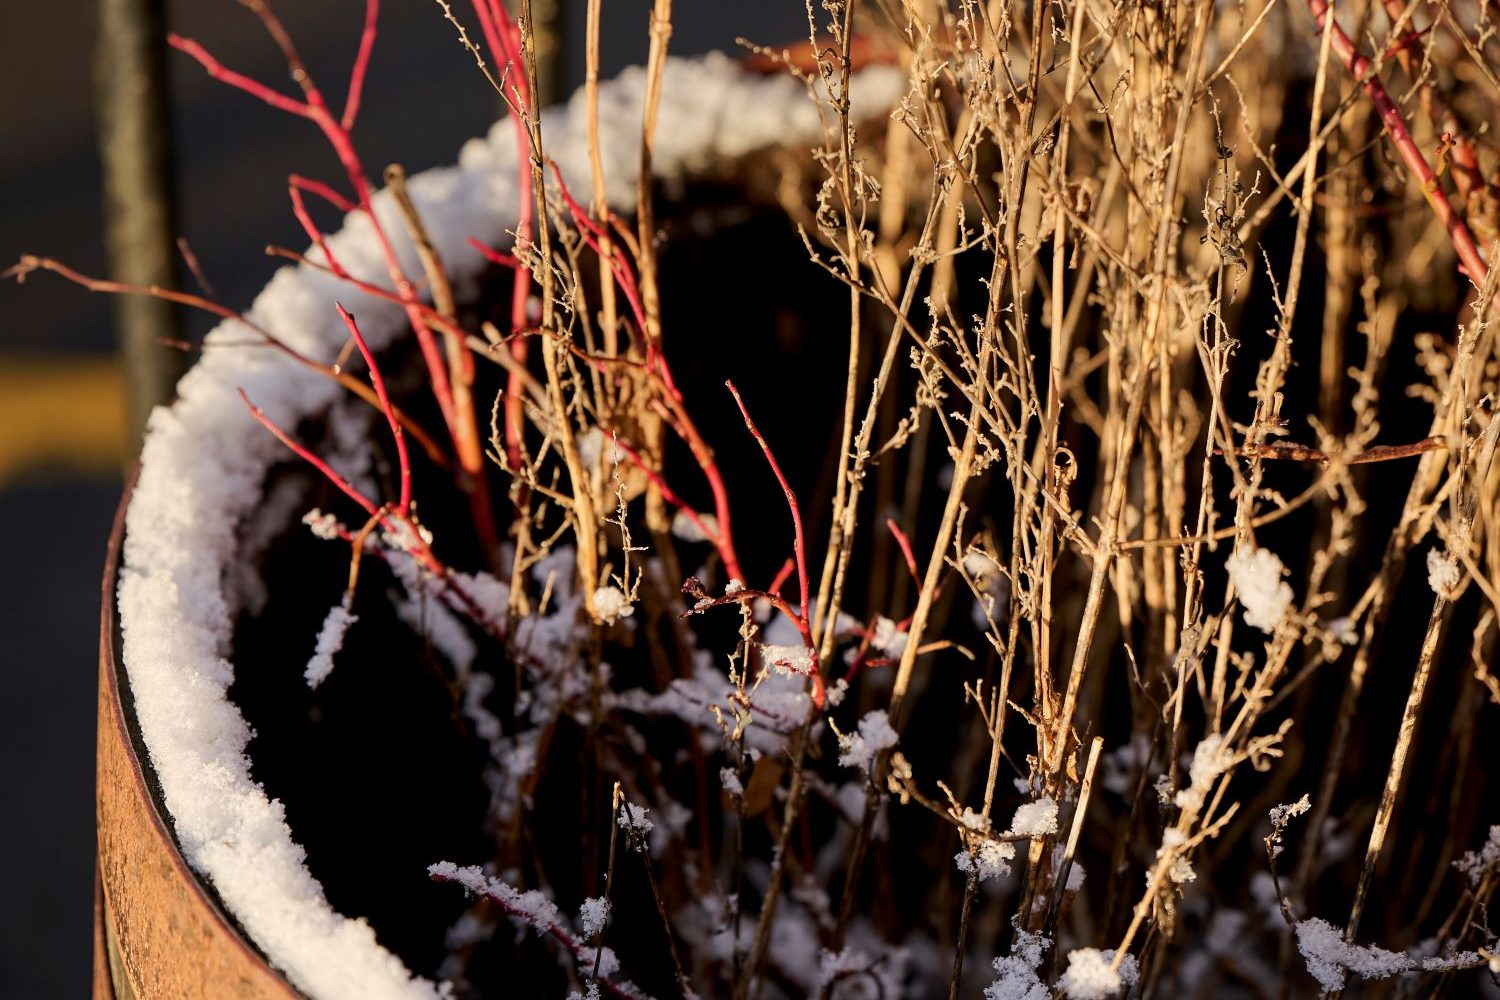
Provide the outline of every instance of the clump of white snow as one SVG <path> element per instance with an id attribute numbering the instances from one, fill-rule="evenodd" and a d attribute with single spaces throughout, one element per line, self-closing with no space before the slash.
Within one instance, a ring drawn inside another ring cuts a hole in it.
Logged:
<path id="1" fill-rule="evenodd" d="M 1279 857 L 1283 852 L 1284 848 L 1280 841 L 1280 835 L 1292 818 L 1305 814 L 1312 808 L 1309 795 L 1305 794 L 1295 802 L 1274 806 L 1268 813 L 1273 829 L 1273 836 L 1270 847 L 1271 858 Z"/>
<path id="2" fill-rule="evenodd" d="M 648 817 L 649 810 L 645 807 L 626 802 L 622 804 L 618 819 L 619 828 L 636 837 L 643 837 L 651 832 L 655 827 L 655 822 Z"/>
<path id="3" fill-rule="evenodd" d="M 814 668 L 814 651 L 806 645 L 780 644 L 765 644 L 760 647 L 762 661 L 781 674 L 810 675 Z"/>
<path id="4" fill-rule="evenodd" d="M 1186 844 L 1188 837 L 1180 830 L 1172 826 L 1163 832 L 1162 843 L 1156 854 L 1158 861 L 1169 857 L 1171 861 L 1167 874 L 1168 879 L 1175 884 L 1181 885 L 1196 880 L 1196 875 L 1190 861 L 1181 849 Z"/>
<path id="5" fill-rule="evenodd" d="M 1053 834 L 1058 831 L 1058 804 L 1049 796 L 1044 796 L 1036 800 L 1024 803 L 1016 809 L 1011 823 L 1010 832 L 1016 835 L 1038 838 Z"/>
<path id="6" fill-rule="evenodd" d="M 1084 883 L 1086 876 L 1086 869 L 1075 857 L 1069 867 L 1065 892 L 1072 893 L 1078 891 Z M 1053 847 L 1052 860 L 1054 870 L 1060 869 L 1066 854 L 1066 846 L 1060 843 Z"/>
<path id="7" fill-rule="evenodd" d="M 979 842 L 972 852 L 965 850 L 958 851 L 954 859 L 956 868 L 961 872 L 966 874 L 975 873 L 980 881 L 1007 876 L 1011 873 L 1010 863 L 1016 856 L 1016 849 L 1012 842 L 986 839 Z"/>
<path id="8" fill-rule="evenodd" d="M 1057 983 L 1069 1000 L 1108 1000 L 1133 985 L 1138 977 L 1138 963 L 1133 955 L 1125 955 L 1118 969 L 1112 968 L 1114 951 L 1084 948 L 1071 951 L 1068 956 L 1068 967 Z"/>
<path id="9" fill-rule="evenodd" d="M 1177 792 L 1175 802 L 1178 807 L 1186 811 L 1195 811 L 1200 809 L 1218 777 L 1233 765 L 1233 755 L 1224 745 L 1223 737 L 1219 734 L 1208 734 L 1195 749 L 1189 772 L 1190 786 Z"/>
<path id="10" fill-rule="evenodd" d="M 593 601 L 596 622 L 603 625 L 612 626 L 622 619 L 632 617 L 634 609 L 627 595 L 617 586 L 607 585 L 594 590 Z"/>
<path id="11" fill-rule="evenodd" d="M 589 897 L 580 905 L 579 920 L 580 933 L 586 938 L 591 938 L 600 933 L 608 922 L 612 906 L 608 900 L 602 897 Z"/>
<path id="12" fill-rule="evenodd" d="M 1050 992 L 1037 974 L 1045 953 L 1052 943 L 1045 935 L 1028 933 L 1017 928 L 1016 937 L 1009 956 L 993 959 L 993 968 L 997 977 L 984 991 L 985 1000 L 1050 1000 Z"/>
<path id="13" fill-rule="evenodd" d="M 1305 960 L 1309 972 L 1327 992 L 1343 989 L 1349 971 L 1367 979 L 1381 979 L 1414 969 L 1417 963 L 1409 956 L 1376 947 L 1364 947 L 1346 942 L 1341 931 L 1320 917 L 1297 922 L 1295 928 L 1299 949 Z"/>
<path id="14" fill-rule="evenodd" d="M 869 773 L 879 753 L 896 746 L 899 737 L 891 726 L 885 710 L 873 710 L 861 718 L 856 731 L 838 736 L 840 750 L 839 765 L 849 767 L 856 767 Z"/>
<path id="15" fill-rule="evenodd" d="M 1436 595 L 1450 597 L 1459 584 L 1461 577 L 1458 561 L 1446 550 L 1435 548 L 1428 551 L 1426 558 L 1429 586 Z"/>
<path id="16" fill-rule="evenodd" d="M 908 634 L 899 630 L 896 622 L 883 616 L 877 616 L 874 623 L 871 646 L 889 659 L 895 660 L 900 658 L 907 644 Z"/>
<path id="17" fill-rule="evenodd" d="M 1476 888 L 1488 872 L 1500 870 L 1500 825 L 1492 825 L 1489 830 L 1487 841 L 1479 852 L 1467 851 L 1463 857 L 1453 863 L 1455 868 Z"/>
<path id="18" fill-rule="evenodd" d="M 1225 564 L 1231 581 L 1238 592 L 1246 623 L 1267 633 L 1274 632 L 1289 610 L 1294 596 L 1291 587 L 1282 579 L 1285 569 L 1281 559 L 1267 549 L 1239 547 L 1231 554 Z"/>
<path id="19" fill-rule="evenodd" d="M 324 540 L 336 540 L 339 536 L 339 526 L 337 518 L 332 514 L 323 512 L 315 507 L 304 515 L 302 521 L 307 526 L 314 536 Z"/>
<path id="20" fill-rule="evenodd" d="M 342 647 L 348 630 L 359 618 L 351 612 L 351 597 L 346 593 L 341 604 L 333 606 L 325 618 L 316 642 L 314 654 L 305 667 L 304 675 L 309 687 L 315 689 L 331 674 L 333 667 L 333 657 Z"/>

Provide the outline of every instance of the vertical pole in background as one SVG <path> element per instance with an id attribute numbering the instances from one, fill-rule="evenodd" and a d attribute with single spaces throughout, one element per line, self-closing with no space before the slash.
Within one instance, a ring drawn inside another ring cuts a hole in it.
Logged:
<path id="1" fill-rule="evenodd" d="M 105 241 L 111 276 L 120 282 L 176 287 L 175 228 L 165 75 L 164 0 L 96 0 L 97 28 L 95 51 L 96 113 L 104 189 Z M 185 363 L 181 354 L 161 341 L 177 337 L 177 316 L 169 303 L 145 296 L 115 296 L 113 301 L 117 346 L 122 366 L 127 406 L 127 446 L 130 459 L 138 452 L 146 418 L 153 406 L 170 401 Z"/>
<path id="2" fill-rule="evenodd" d="M 564 90 L 565 65 L 563 45 L 565 30 L 565 4 L 559 0 L 532 0 L 531 13 L 534 22 L 533 33 L 536 48 L 538 84 L 537 107 L 546 108 L 568 96 Z"/>

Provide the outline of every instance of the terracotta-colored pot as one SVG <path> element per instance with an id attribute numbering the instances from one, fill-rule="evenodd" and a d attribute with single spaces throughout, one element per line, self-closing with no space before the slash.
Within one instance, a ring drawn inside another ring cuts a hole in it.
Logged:
<path id="1" fill-rule="evenodd" d="M 301 997 L 252 946 L 186 862 L 175 841 L 154 784 L 121 668 L 116 588 L 124 531 L 124 512 L 130 493 L 128 487 L 113 524 L 103 582 L 101 624 L 97 748 L 96 826 L 98 836 L 94 936 L 94 1000 L 186 1000 L 190 998 L 250 1000 L 290 1000 Z"/>

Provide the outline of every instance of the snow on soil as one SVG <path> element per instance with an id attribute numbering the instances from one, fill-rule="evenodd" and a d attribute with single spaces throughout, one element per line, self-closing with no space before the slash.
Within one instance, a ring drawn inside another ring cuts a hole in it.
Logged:
<path id="1" fill-rule="evenodd" d="M 241 388 L 280 426 L 291 427 L 337 402 L 339 387 L 270 351 L 214 350 L 215 345 L 253 339 L 237 322 L 224 321 L 208 336 L 202 358 L 179 384 L 178 402 L 151 415 L 139 479 L 130 505 L 118 595 L 125 661 L 144 740 L 184 856 L 213 886 L 246 933 L 295 986 L 317 1000 L 438 997 L 438 986 L 413 974 L 380 944 L 364 919 L 336 912 L 309 871 L 280 805 L 252 780 L 246 752 L 250 728 L 227 694 L 232 679 L 230 574 L 240 522 L 257 507 L 267 467 L 285 457 L 284 447 L 255 423 L 236 395 Z M 668 180 L 723 157 L 742 155 L 772 144 L 818 141 L 817 116 L 801 85 L 787 78 L 748 75 L 725 55 L 668 62 L 653 166 Z M 408 187 L 461 294 L 472 289 L 483 262 L 466 238 L 504 246 L 515 220 L 517 151 L 512 126 L 502 120 L 485 139 L 466 144 L 457 165 L 412 177 Z M 347 337 L 332 306 L 337 297 L 352 309 L 370 346 L 380 350 L 404 329 L 400 308 L 355 293 L 339 280 L 303 267 L 279 271 L 255 301 L 249 315 L 299 351 L 331 363 Z M 633 202 L 644 72 L 636 67 L 600 89 L 601 123 L 609 200 L 622 208 Z M 584 105 L 577 98 L 545 116 L 544 145 L 585 204 L 590 196 Z M 390 286 L 368 219 L 355 214 L 328 243 L 354 276 Z M 905 84 L 895 69 L 874 68 L 856 77 L 855 103 L 876 111 L 897 101 Z M 381 194 L 375 206 L 409 275 L 421 271 L 391 199 Z"/>

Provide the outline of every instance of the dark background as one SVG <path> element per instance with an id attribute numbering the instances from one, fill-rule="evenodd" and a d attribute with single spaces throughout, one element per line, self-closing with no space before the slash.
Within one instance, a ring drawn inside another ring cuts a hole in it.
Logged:
<path id="1" fill-rule="evenodd" d="M 0 649 L 0 856 L 6 863 L 0 895 L 0 998 L 81 997 L 89 990 L 93 860 L 93 767 L 100 577 L 106 540 L 125 469 L 122 376 L 115 361 L 110 303 L 45 274 L 0 288 Z M 94 133 L 91 4 L 78 0 L 38 3 L 5 0 L 0 9 L 0 269 L 25 252 L 54 256 L 88 274 L 105 273 L 99 169 Z M 275 269 L 260 248 L 305 243 L 287 205 L 285 176 L 292 171 L 333 181 L 337 166 L 315 129 L 209 80 L 186 56 L 168 57 L 179 224 L 222 302 L 245 307 Z M 454 161 L 463 141 L 484 133 L 497 113 L 495 98 L 431 0 L 386 0 L 356 139 L 370 169 L 401 161 L 411 172 Z M 734 48 L 736 36 L 776 44 L 805 34 L 805 11 L 797 0 L 750 4 L 676 0 L 671 50 L 675 55 Z M 168 3 L 171 28 L 200 41 L 227 65 L 269 83 L 289 86 L 283 63 L 253 15 L 230 0 Z M 286 0 L 276 7 L 329 98 L 340 101 L 364 10 L 360 0 Z M 645 60 L 648 0 L 609 0 L 603 6 L 603 73 Z M 563 89 L 582 83 L 584 3 L 567 0 L 563 14 Z M 202 318 L 184 317 L 189 335 L 208 328 Z"/>

